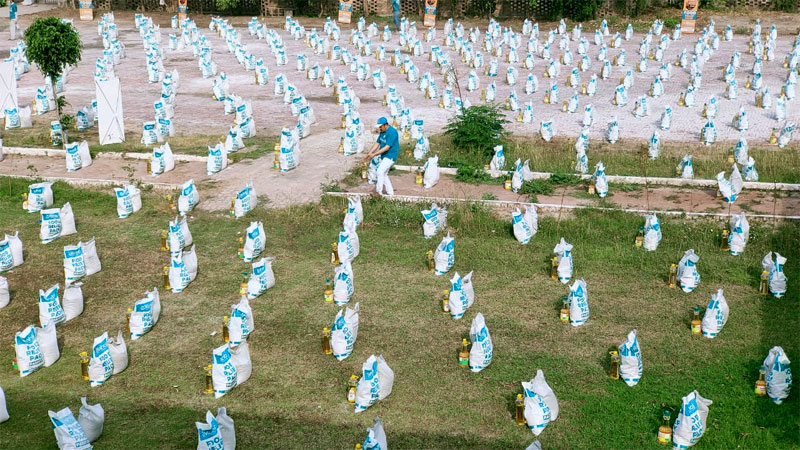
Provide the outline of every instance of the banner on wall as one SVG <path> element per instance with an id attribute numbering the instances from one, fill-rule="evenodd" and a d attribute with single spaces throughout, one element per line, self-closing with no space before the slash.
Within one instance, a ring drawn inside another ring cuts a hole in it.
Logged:
<path id="1" fill-rule="evenodd" d="M 344 24 L 351 24 L 351 19 L 353 7 L 353 0 L 339 0 L 338 22 Z"/>
<path id="2" fill-rule="evenodd" d="M 437 7 L 438 0 L 425 0 L 423 23 L 424 27 L 435 27 Z"/>
<path id="3" fill-rule="evenodd" d="M 699 3 L 699 0 L 684 0 L 684 4 L 682 13 L 681 18 L 681 32 L 686 33 L 695 33 L 695 28 Z"/>
<path id="4" fill-rule="evenodd" d="M 93 8 L 92 1 L 80 0 L 79 3 L 79 20 L 84 21 L 93 21 Z"/>

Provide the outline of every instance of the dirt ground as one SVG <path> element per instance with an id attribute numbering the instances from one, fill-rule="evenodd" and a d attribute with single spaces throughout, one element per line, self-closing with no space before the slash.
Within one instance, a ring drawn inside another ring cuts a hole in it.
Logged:
<path id="1" fill-rule="evenodd" d="M 707 213 L 737 213 L 797 216 L 800 211 L 800 192 L 780 192 L 776 195 L 771 191 L 743 191 L 731 206 L 716 198 L 716 190 L 707 188 L 667 187 L 624 186 L 627 192 L 618 189 L 612 184 L 604 201 L 597 196 L 589 196 L 583 185 L 558 188 L 550 195 L 537 195 L 537 203 L 571 206 L 589 205 L 631 209 L 698 212 Z M 480 200 L 488 196 L 503 201 L 530 202 L 528 195 L 518 194 L 506 189 L 501 185 L 477 185 L 459 182 L 449 176 L 442 176 L 435 186 L 428 189 L 416 184 L 414 173 L 395 171 L 391 177 L 395 195 L 408 196 L 435 197 Z M 349 192 L 366 193 L 374 191 L 374 186 L 364 182 L 356 186 L 349 188 Z"/>
<path id="2" fill-rule="evenodd" d="M 302 161 L 300 168 L 284 175 L 271 171 L 272 154 L 250 163 L 239 163 L 218 174 L 207 178 L 202 164 L 180 164 L 178 171 L 154 179 L 145 174 L 143 162 L 108 161 L 70 176 L 127 179 L 130 175 L 122 166 L 134 168 L 133 177 L 143 180 L 179 184 L 187 179 L 217 181 L 210 186 L 204 208 L 226 207 L 230 195 L 252 178 L 259 193 L 268 196 L 274 206 L 317 199 L 321 184 L 342 178 L 358 158 L 338 156 L 336 148 L 343 131 L 338 128 L 342 108 L 335 104 L 331 89 L 323 88 L 318 81 L 306 80 L 303 73 L 295 71 L 295 55 L 305 53 L 311 65 L 330 66 L 337 76 L 344 76 L 361 100 L 360 116 L 370 125 L 380 115 L 388 115 L 388 109 L 381 104 L 384 91 L 373 89 L 371 79 L 359 83 L 346 67 L 313 53 L 301 40 L 296 41 L 280 28 L 289 54 L 287 66 L 277 67 L 266 42 L 248 34 L 245 17 L 232 18 L 248 50 L 267 64 L 271 78 L 268 86 L 254 86 L 253 74 L 244 70 L 227 50 L 224 40 L 208 29 L 208 16 L 196 17 L 197 24 L 210 40 L 216 64 L 228 74 L 232 92 L 252 102 L 258 134 L 274 134 L 282 125 L 295 123 L 288 106 L 272 94 L 275 74 L 282 73 L 309 99 L 319 121 L 312 127 L 312 135 L 301 141 Z M 631 113 L 635 99 L 646 92 L 660 65 L 649 60 L 647 73 L 635 73 L 627 107 L 612 106 L 611 97 L 623 70 L 614 66 L 610 80 L 601 80 L 595 97 L 580 96 L 579 114 L 561 113 L 561 105 L 545 105 L 542 98 L 551 80 L 543 77 L 545 62 L 537 55 L 534 72 L 539 79 L 539 90 L 531 95 L 524 94 L 524 83 L 528 72 L 519 65 L 519 81 L 515 87 L 508 86 L 503 75 L 509 64 L 499 62 L 499 76 L 492 79 L 480 73 L 482 88 L 493 80 L 497 84 L 497 100 L 502 102 L 513 88 L 523 102 L 533 101 L 534 123 L 520 124 L 510 112 L 508 130 L 515 134 L 537 135 L 540 120 L 554 118 L 556 134 L 575 137 L 581 128 L 582 108 L 590 102 L 595 106 L 595 122 L 590 131 L 590 139 L 600 139 L 609 120 L 618 116 L 623 138 L 646 139 L 652 132 L 665 105 L 670 104 L 675 111 L 672 130 L 659 132 L 665 141 L 697 141 L 703 120 L 700 116 L 703 102 L 713 93 L 720 100 L 716 123 L 720 140 L 736 140 L 742 134 L 751 142 L 762 142 L 778 124 L 772 117 L 773 111 L 754 108 L 754 92 L 741 87 L 752 66 L 753 56 L 747 54 L 746 35 L 736 34 L 733 42 L 723 42 L 703 69 L 704 79 L 694 108 L 677 108 L 678 93 L 686 89 L 689 70 L 673 67 L 673 77 L 665 83 L 665 93 L 660 99 L 649 98 L 650 116 L 636 119 Z M 211 99 L 212 79 L 203 79 L 190 49 L 168 51 L 169 14 L 152 15 L 161 27 L 165 70 L 178 69 L 181 81 L 176 102 L 174 122 L 177 134 L 226 133 L 232 117 L 224 115 L 222 103 Z M 123 88 L 123 108 L 127 140 L 139 140 L 142 121 L 152 120 L 153 104 L 160 92 L 160 84 L 147 84 L 144 50 L 133 24 L 133 12 L 115 12 L 121 41 L 126 45 L 126 58 L 115 68 Z M 95 94 L 92 79 L 93 65 L 103 48 L 94 23 L 78 22 L 75 12 L 58 10 L 59 14 L 74 18 L 85 44 L 82 60 L 70 74 L 65 95 L 75 109 L 89 104 Z M 395 84 L 415 116 L 424 117 L 426 134 L 438 133 L 455 113 L 438 108 L 438 100 L 426 100 L 423 93 L 407 82 L 399 70 L 373 57 L 365 59 L 373 69 L 380 67 L 387 73 L 388 83 Z M 791 16 L 772 14 L 768 18 L 780 22 L 776 60 L 763 63 L 764 85 L 777 95 L 788 71 L 782 68 L 783 57 L 791 50 L 794 27 Z M 32 164 L 39 174 L 65 172 L 61 160 L 15 157 L 0 165 L 0 173 L 16 173 Z M 736 72 L 740 87 L 738 100 L 725 100 L 721 72 L 735 49 L 742 53 L 741 69 Z M 18 81 L 20 105 L 29 104 L 37 88 L 43 84 L 42 77 L 34 67 Z M 684 34 L 678 42 L 670 42 L 664 61 L 672 62 L 685 47 L 690 54 L 697 35 Z M 596 58 L 598 48 L 593 42 L 593 27 L 586 25 L 583 34 L 590 43 L 591 69 L 580 76 L 584 82 L 602 66 Z M 715 17 L 718 33 L 730 22 L 735 30 L 752 22 L 752 16 Z M 742 104 L 748 111 L 750 129 L 741 134 L 731 126 L 731 120 Z M 643 33 L 635 33 L 631 41 L 623 41 L 629 67 L 633 67 Z M 443 75 L 424 57 L 414 58 L 422 73 L 430 70 L 441 90 L 444 86 Z M 573 91 L 564 84 L 570 68 L 563 67 L 557 80 L 562 99 L 568 98 Z M 464 87 L 469 69 L 450 51 Z M 788 104 L 787 118 L 796 122 L 800 117 L 795 101 Z M 54 117 L 54 112 L 35 118 L 35 126 L 46 126 Z M 480 92 L 461 91 L 472 104 L 480 103 Z M 320 19 L 300 18 L 307 28 L 323 26 Z M 392 43 L 385 44 L 388 54 L 397 46 L 398 34 L 393 32 Z M 0 27 L 0 41 L 9 47 L 7 28 Z M 270 17 L 269 26 L 278 28 L 284 20 Z M 767 34 L 771 21 L 762 19 L 762 34 Z M 27 26 L 34 16 L 22 16 L 21 27 Z M 556 43 L 550 47 L 555 58 L 561 54 Z M 435 43 L 442 44 L 441 21 Z M 526 50 L 521 48 L 518 56 L 524 60 Z M 609 58 L 619 50 L 608 48 Z M 624 27 L 622 20 L 611 32 Z M 541 27 L 542 38 L 550 27 Z M 342 34 L 344 40 L 350 32 L 345 28 Z M 570 42 L 573 53 L 578 43 Z"/>

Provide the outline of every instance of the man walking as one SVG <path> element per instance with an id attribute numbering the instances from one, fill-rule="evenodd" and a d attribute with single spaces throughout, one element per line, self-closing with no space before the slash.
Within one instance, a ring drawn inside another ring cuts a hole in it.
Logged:
<path id="1" fill-rule="evenodd" d="M 395 128 L 390 126 L 386 117 L 380 117 L 376 124 L 380 132 L 376 142 L 363 160 L 368 161 L 379 155 L 383 155 L 377 170 L 377 176 L 376 191 L 373 196 L 381 196 L 385 185 L 386 195 L 394 195 L 393 187 L 389 178 L 388 173 L 391 167 L 396 161 L 400 149 L 398 132 Z"/>
<path id="2" fill-rule="evenodd" d="M 392 0 L 393 17 L 393 21 L 398 32 L 400 31 L 400 0 Z"/>

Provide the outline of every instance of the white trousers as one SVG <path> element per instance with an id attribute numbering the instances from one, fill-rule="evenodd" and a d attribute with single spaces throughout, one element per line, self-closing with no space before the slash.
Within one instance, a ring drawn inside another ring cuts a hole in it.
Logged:
<path id="1" fill-rule="evenodd" d="M 10 20 L 9 33 L 9 40 L 16 40 L 17 38 L 17 19 L 13 19 L 15 20 Z"/>
<path id="2" fill-rule="evenodd" d="M 385 186 L 386 195 L 394 195 L 394 190 L 388 175 L 390 169 L 394 162 L 393 160 L 383 157 L 377 169 L 377 174 L 376 193 L 383 195 L 383 190 Z"/>

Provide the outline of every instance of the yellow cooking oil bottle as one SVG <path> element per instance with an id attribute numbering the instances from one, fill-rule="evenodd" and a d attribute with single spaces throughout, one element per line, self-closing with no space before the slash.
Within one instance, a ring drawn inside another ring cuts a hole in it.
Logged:
<path id="1" fill-rule="evenodd" d="M 665 409 L 662 414 L 662 425 L 659 427 L 657 435 L 657 441 L 662 444 L 669 445 L 672 441 L 672 429 L 670 425 L 671 412 L 667 409 Z"/>
<path id="2" fill-rule="evenodd" d="M 332 279 L 328 277 L 325 281 L 324 300 L 327 303 L 333 303 L 333 284 Z"/>
<path id="3" fill-rule="evenodd" d="M 358 376 L 354 374 L 349 377 L 348 381 L 347 396 L 347 400 L 350 405 L 355 403 L 356 396 L 357 384 L 359 380 Z"/>
<path id="4" fill-rule="evenodd" d="M 756 395 L 760 396 L 764 396 L 767 394 L 766 390 L 765 371 L 765 367 L 762 365 L 759 370 L 759 378 L 756 382 L 754 391 Z"/>
<path id="5" fill-rule="evenodd" d="M 609 352 L 610 356 L 609 375 L 610 379 L 619 380 L 619 375 L 620 357 L 618 351 L 613 350 Z"/>
<path id="6" fill-rule="evenodd" d="M 329 355 L 333 353 L 332 349 L 330 345 L 330 341 L 331 333 L 329 328 L 325 327 L 322 332 L 321 336 L 322 348 L 324 354 Z"/>
<path id="7" fill-rule="evenodd" d="M 677 285 L 677 266 L 676 264 L 672 264 L 670 265 L 668 286 L 671 288 L 675 288 Z"/>
<path id="8" fill-rule="evenodd" d="M 89 381 L 89 373 L 88 368 L 90 360 L 87 352 L 83 351 L 84 352 L 80 352 L 81 368 L 81 376 L 84 381 Z"/>
<path id="9" fill-rule="evenodd" d="M 212 372 L 213 366 L 210 364 L 204 367 L 205 377 L 205 394 L 214 394 L 213 383 L 213 379 Z"/>
<path id="10" fill-rule="evenodd" d="M 462 339 L 461 348 L 458 355 L 458 362 L 460 366 L 464 367 L 468 367 L 469 361 L 469 357 L 468 342 L 466 338 Z"/>
<path id="11" fill-rule="evenodd" d="M 519 426 L 526 425 L 526 420 L 524 416 L 524 401 L 523 394 L 517 394 L 515 401 L 515 423 Z"/>
<path id="12" fill-rule="evenodd" d="M 700 316 L 700 311 L 701 309 L 699 305 L 694 307 L 693 313 L 693 317 L 691 323 L 691 333 L 694 335 L 700 335 L 702 331 L 702 322 Z"/>
<path id="13" fill-rule="evenodd" d="M 560 321 L 565 323 L 569 322 L 570 313 L 569 308 L 568 300 L 568 296 L 564 296 L 561 298 L 562 304 L 562 306 L 560 310 Z"/>
<path id="14" fill-rule="evenodd" d="M 163 281 L 164 289 L 166 290 L 170 290 L 171 288 L 169 278 L 169 266 L 165 265 L 163 268 Z"/>

